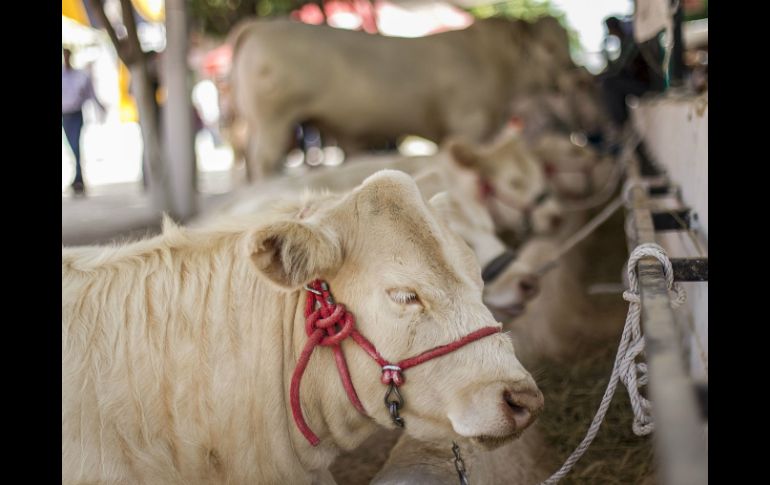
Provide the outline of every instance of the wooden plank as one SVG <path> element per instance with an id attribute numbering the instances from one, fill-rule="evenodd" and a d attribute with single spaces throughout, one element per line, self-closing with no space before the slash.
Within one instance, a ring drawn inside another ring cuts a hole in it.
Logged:
<path id="1" fill-rule="evenodd" d="M 676 327 L 661 263 L 657 259 L 648 257 L 638 261 L 637 272 L 640 285 L 642 324 L 646 346 L 645 353 L 649 371 L 649 396 L 653 404 L 653 416 L 655 423 L 654 439 L 657 457 L 660 467 L 658 475 L 662 483 L 669 485 L 702 485 L 708 483 L 708 466 L 705 442 L 695 387 L 686 369 L 680 342 L 681 338 Z M 655 242 L 655 230 L 652 217 L 648 207 L 648 194 L 644 187 L 638 185 L 630 191 L 632 206 L 630 211 L 633 221 L 631 249 L 638 244 Z M 631 163 L 629 174 L 630 180 L 641 180 L 636 159 Z"/>

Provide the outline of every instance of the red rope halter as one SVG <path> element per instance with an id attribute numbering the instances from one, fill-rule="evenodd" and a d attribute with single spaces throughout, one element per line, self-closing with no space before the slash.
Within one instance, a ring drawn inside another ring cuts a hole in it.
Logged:
<path id="1" fill-rule="evenodd" d="M 499 327 L 485 327 L 473 332 L 454 342 L 431 349 L 418 355 L 393 364 L 382 357 L 371 342 L 355 329 L 355 318 L 343 305 L 334 302 L 327 283 L 316 279 L 306 288 L 308 292 L 305 311 L 306 322 L 305 329 L 308 339 L 301 353 L 291 379 L 290 392 L 290 402 L 294 420 L 298 428 L 312 446 L 316 446 L 320 441 L 307 424 L 301 411 L 299 391 L 301 380 L 314 349 L 318 346 L 331 347 L 343 386 L 351 403 L 363 416 L 367 414 L 355 391 L 340 344 L 345 338 L 350 337 L 382 368 L 381 382 L 389 387 L 385 397 L 385 401 L 396 424 L 403 426 L 403 420 L 398 417 L 398 409 L 403 405 L 403 401 L 397 389 L 406 381 L 402 371 L 456 350 L 472 342 L 501 331 Z M 394 391 L 397 400 L 388 400 Z"/>

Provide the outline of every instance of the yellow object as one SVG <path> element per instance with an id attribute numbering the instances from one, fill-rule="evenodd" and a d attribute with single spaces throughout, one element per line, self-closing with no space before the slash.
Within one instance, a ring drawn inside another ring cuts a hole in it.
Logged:
<path id="1" fill-rule="evenodd" d="M 133 6 L 142 17 L 151 22 L 164 22 L 165 18 L 165 0 L 132 0 Z"/>
<path id="2" fill-rule="evenodd" d="M 118 61 L 119 105 L 120 118 L 121 122 L 138 122 L 138 111 L 134 98 L 129 94 L 130 74 L 128 69 L 122 62 Z M 151 22 L 165 22 L 165 0 L 132 0 L 133 6 L 142 17 Z M 62 15 L 71 19 L 85 26 L 93 28 L 89 20 L 82 0 L 62 0 Z M 165 101 L 165 92 L 159 89 L 155 96 L 160 105 Z"/>
<path id="3" fill-rule="evenodd" d="M 81 0 L 62 0 L 62 15 L 71 19 L 87 27 L 91 27 L 85 8 Z"/>
<path id="4" fill-rule="evenodd" d="M 165 87 L 161 85 L 156 91 L 156 102 L 157 102 L 159 106 L 161 106 L 165 103 L 167 95 Z"/>
<path id="5" fill-rule="evenodd" d="M 119 70 L 118 77 L 120 97 L 119 100 L 120 118 L 121 122 L 138 122 L 138 114 L 136 104 L 133 98 L 129 93 L 130 73 L 128 69 L 123 63 L 119 61 Z"/>

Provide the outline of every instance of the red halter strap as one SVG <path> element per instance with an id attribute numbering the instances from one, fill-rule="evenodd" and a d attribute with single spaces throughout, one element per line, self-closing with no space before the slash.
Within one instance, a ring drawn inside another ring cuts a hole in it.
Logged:
<path id="1" fill-rule="evenodd" d="M 294 420 L 298 428 L 312 446 L 316 446 L 320 441 L 307 424 L 301 411 L 299 390 L 302 377 L 312 354 L 317 345 L 331 347 L 342 383 L 350 401 L 361 414 L 367 415 L 355 391 L 340 344 L 345 338 L 350 337 L 382 368 L 381 383 L 390 386 L 384 400 L 397 424 L 403 426 L 403 420 L 398 417 L 398 410 L 404 403 L 397 389 L 406 381 L 402 371 L 456 350 L 472 342 L 501 331 L 499 327 L 485 327 L 473 332 L 454 342 L 431 349 L 418 355 L 393 364 L 382 357 L 371 342 L 355 329 L 355 317 L 343 305 L 335 302 L 330 293 L 328 283 L 316 279 L 306 288 L 308 292 L 305 311 L 306 322 L 305 329 L 308 339 L 301 353 L 291 379 L 290 390 L 290 402 Z M 397 400 L 388 399 L 394 391 Z"/>

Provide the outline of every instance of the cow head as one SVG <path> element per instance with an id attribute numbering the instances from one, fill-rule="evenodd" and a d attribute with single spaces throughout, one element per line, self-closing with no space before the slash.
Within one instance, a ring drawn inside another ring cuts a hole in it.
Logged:
<path id="1" fill-rule="evenodd" d="M 449 223 L 450 228 L 456 233 L 470 246 L 482 268 L 482 277 L 484 281 L 483 301 L 498 319 L 505 320 L 517 317 L 524 311 L 526 303 L 537 295 L 539 288 L 538 278 L 527 264 L 519 259 L 496 234 L 494 223 L 486 206 L 477 198 L 464 194 L 462 190 L 442 191 L 449 188 L 437 170 L 431 170 L 414 177 L 424 197 L 431 198 L 431 203 Z"/>
<path id="2" fill-rule="evenodd" d="M 515 134 L 504 132 L 494 142 L 484 146 L 477 146 L 458 140 L 450 141 L 448 150 L 452 160 L 461 167 L 472 170 L 478 175 L 478 196 L 489 210 L 498 232 L 509 230 L 521 235 L 532 232 L 536 234 L 551 234 L 560 227 L 562 219 L 562 208 L 555 198 L 550 195 L 545 173 L 535 157 Z"/>
<path id="3" fill-rule="evenodd" d="M 592 74 L 582 67 L 576 67 L 571 69 L 567 69 L 560 73 L 557 79 L 557 92 L 548 98 L 558 99 L 563 106 L 562 111 L 552 110 L 555 114 L 560 115 L 562 120 L 569 124 L 570 131 L 579 130 L 587 134 L 599 134 L 605 129 L 609 122 L 609 118 L 604 108 L 605 104 L 598 83 Z"/>
<path id="4" fill-rule="evenodd" d="M 557 79 L 560 72 L 575 67 L 570 55 L 568 35 L 566 31 L 554 17 L 541 17 L 533 22 L 495 18 L 482 19 L 474 24 L 473 29 L 477 32 L 488 49 L 496 55 L 500 56 L 498 60 L 502 69 L 501 73 L 504 79 L 516 94 L 522 95 L 550 91 L 557 88 Z"/>
<path id="5" fill-rule="evenodd" d="M 481 270 L 471 249 L 450 228 L 433 203 L 426 203 L 413 179 L 402 172 L 382 171 L 370 177 L 346 196 L 330 196 L 302 208 L 290 218 L 270 223 L 253 232 L 248 246 L 257 271 L 275 285 L 288 291 L 301 291 L 304 284 L 318 277 L 328 281 L 334 296 L 356 316 L 358 331 L 372 342 L 383 357 L 394 362 L 456 340 L 483 327 L 500 325 L 482 302 Z M 517 360 L 510 337 L 498 333 L 483 338 L 451 353 L 405 371 L 406 382 L 400 388 L 407 402 L 400 415 L 405 419 L 407 432 L 419 439 L 471 438 L 491 447 L 515 437 L 532 422 L 543 406 L 543 398 L 531 376 Z M 369 416 L 384 426 L 393 426 L 383 402 L 385 388 L 380 382 L 380 367 L 349 338 L 342 343 L 355 389 Z M 324 374 L 315 378 L 338 383 L 332 358 L 326 358 Z M 341 388 L 328 386 L 341 394 Z"/>
<path id="6" fill-rule="evenodd" d="M 569 135 L 561 133 L 547 133 L 538 137 L 532 144 L 532 150 L 544 168 L 553 191 L 563 198 L 580 198 L 590 196 L 606 183 L 610 175 L 613 165 L 612 159 L 601 155 L 588 145 L 576 141 Z"/>
<path id="7" fill-rule="evenodd" d="M 556 86 L 552 89 L 535 95 L 515 97 L 510 104 L 510 113 L 523 122 L 522 137 L 531 142 L 546 132 L 559 131 L 564 133 L 581 132 L 592 138 L 602 138 L 608 126 L 608 118 L 597 84 L 589 72 L 582 67 L 560 71 L 556 78 Z"/>
<path id="8" fill-rule="evenodd" d="M 528 34 L 534 45 L 538 46 L 541 58 L 544 62 L 548 62 L 552 63 L 555 69 L 573 69 L 575 65 L 572 60 L 570 53 L 569 39 L 567 31 L 555 17 L 549 16 L 543 16 L 528 25 Z"/>

